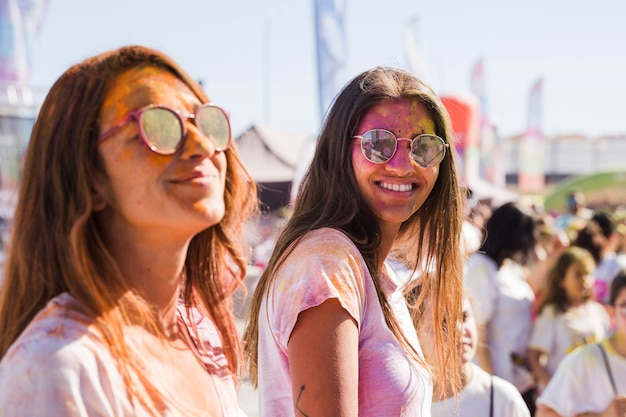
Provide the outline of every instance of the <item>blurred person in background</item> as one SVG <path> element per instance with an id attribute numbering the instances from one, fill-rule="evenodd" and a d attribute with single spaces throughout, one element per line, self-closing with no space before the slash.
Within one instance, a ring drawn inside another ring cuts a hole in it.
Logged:
<path id="1" fill-rule="evenodd" d="M 586 198 L 584 193 L 579 190 L 573 190 L 567 194 L 565 205 L 566 207 L 564 212 L 558 215 L 555 219 L 555 226 L 557 230 L 564 231 L 571 242 L 576 238 L 577 233 L 584 228 L 594 212 L 586 207 Z"/>
<path id="2" fill-rule="evenodd" d="M 537 401 L 537 417 L 622 417 L 626 415 L 626 271 L 622 268 L 611 282 L 610 295 L 607 309 L 616 326 L 614 332 L 599 343 L 593 343 L 582 346 L 566 356 L 559 364 L 555 373 Z"/>
<path id="3" fill-rule="evenodd" d="M 529 344 L 528 360 L 537 381 L 539 390 L 546 386 L 561 360 L 570 352 L 580 345 L 601 340 L 608 334 L 610 327 L 610 318 L 602 305 L 593 299 L 593 277 L 595 262 L 589 252 L 583 248 L 572 246 L 562 253 L 549 273 L 546 288 L 538 308 L 538 316 L 533 324 L 533 329 Z"/>
<path id="4" fill-rule="evenodd" d="M 549 274 L 560 254 L 570 246 L 569 239 L 564 231 L 556 229 L 553 218 L 549 215 L 545 214 L 536 214 L 536 227 L 537 243 L 534 256 L 530 263 L 529 272 L 527 276 L 527 281 L 535 293 L 535 301 L 533 307 L 533 321 L 536 315 L 537 310 L 547 283 Z"/>
<path id="5" fill-rule="evenodd" d="M 588 223 L 586 229 L 591 239 L 591 244 L 595 249 L 597 255 L 596 262 L 597 263 L 594 276 L 595 280 L 595 287 L 594 291 L 596 300 L 607 305 L 609 298 L 609 289 L 613 278 L 621 268 L 626 267 L 626 258 L 618 256 L 616 252 L 619 241 L 619 236 L 617 230 L 617 224 L 611 212 L 607 210 L 596 210 Z"/>
<path id="6" fill-rule="evenodd" d="M 533 214 L 517 203 L 506 203 L 495 209 L 485 225 L 485 240 L 479 249 L 466 260 L 463 277 L 466 290 L 475 301 L 475 316 L 478 327 L 479 341 L 474 361 L 487 372 L 513 383 L 523 396 L 532 414 L 534 402 L 534 393 L 535 383 L 526 360 L 527 348 L 532 326 L 532 307 L 535 297 L 533 290 L 526 280 L 529 270 L 528 266 L 535 256 L 535 247 L 537 243 L 535 221 Z"/>
<path id="7" fill-rule="evenodd" d="M 445 387 L 437 387 L 443 379 L 437 376 L 437 364 L 438 358 L 433 342 L 434 329 L 449 325 L 446 321 L 439 323 L 435 322 L 433 316 L 433 306 L 427 300 L 421 303 L 412 313 L 415 325 L 418 330 L 419 339 L 426 358 L 433 367 L 433 373 L 435 388 L 435 395 L 432 407 L 432 417 L 471 417 L 475 416 L 508 417 L 530 417 L 530 412 L 521 395 L 514 385 L 504 379 L 491 375 L 472 362 L 478 346 L 478 331 L 474 317 L 472 303 L 466 294 L 463 298 L 462 311 L 462 330 L 461 339 L 454 345 L 457 349 L 456 353 L 461 356 L 461 385 L 458 391 L 449 385 Z M 417 302 L 419 295 L 419 290 L 413 290 L 408 295 L 409 303 Z"/>

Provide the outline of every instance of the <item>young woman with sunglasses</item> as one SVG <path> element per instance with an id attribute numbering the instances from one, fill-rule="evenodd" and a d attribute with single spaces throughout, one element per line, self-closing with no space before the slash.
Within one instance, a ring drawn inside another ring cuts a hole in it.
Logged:
<path id="1" fill-rule="evenodd" d="M 230 296 L 244 278 L 246 260 L 239 245 L 241 225 L 256 206 L 256 192 L 231 143 L 229 121 L 225 111 L 210 103 L 202 88 L 165 54 L 143 47 L 126 47 L 89 58 L 67 70 L 53 85 L 42 106 L 28 146 L 0 305 L 0 409 L 12 416 L 147 416 L 240 416 L 235 387 L 240 366 L 241 350 L 230 308 Z"/>
<path id="2" fill-rule="evenodd" d="M 396 68 L 375 68 L 356 76 L 338 95 L 323 126 L 311 164 L 300 186 L 291 217 L 281 231 L 271 258 L 254 294 L 244 340 L 251 380 L 258 383 L 261 415 L 332 416 L 413 416 L 430 415 L 432 383 L 403 294 L 408 282 L 402 282 L 386 261 L 388 254 L 401 242 L 410 249 L 416 265 L 428 265 L 435 277 L 424 284 L 432 303 L 439 307 L 436 312 L 437 320 L 445 316 L 453 322 L 459 321 L 461 312 L 461 251 L 459 246 L 463 203 L 452 154 L 449 150 L 451 135 L 448 116 L 441 102 L 431 89 L 410 73 Z M 437 329 L 435 335 L 440 353 L 449 352 L 443 346 L 459 339 L 459 329 L 454 326 L 447 330 Z M 449 354 L 449 369 L 458 369 L 458 359 Z"/>
<path id="3" fill-rule="evenodd" d="M 555 373 L 542 393 L 537 400 L 537 417 L 622 417 L 626 415 L 626 269 L 621 269 L 612 280 L 609 295 L 609 303 L 606 307 L 614 322 L 614 332 L 608 337 L 598 343 L 587 344 L 578 348 L 564 358 L 559 364 Z"/>

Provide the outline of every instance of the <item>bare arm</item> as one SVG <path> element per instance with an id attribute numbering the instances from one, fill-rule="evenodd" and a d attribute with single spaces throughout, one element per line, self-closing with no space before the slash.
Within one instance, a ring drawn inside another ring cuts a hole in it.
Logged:
<path id="1" fill-rule="evenodd" d="M 545 387 L 548 383 L 551 377 L 551 375 L 545 367 L 541 365 L 540 360 L 544 353 L 536 349 L 529 348 L 527 354 L 528 362 L 533 373 L 540 386 Z"/>
<path id="2" fill-rule="evenodd" d="M 492 375 L 493 371 L 491 357 L 487 340 L 486 325 L 484 324 L 478 326 L 478 343 L 475 357 L 479 366 L 488 373 Z"/>
<path id="3" fill-rule="evenodd" d="M 626 415 L 626 395 L 620 395 L 614 397 L 606 409 L 601 413 L 591 413 L 593 412 L 579 414 L 575 417 L 622 417 Z"/>
<path id="4" fill-rule="evenodd" d="M 542 404 L 540 405 L 539 405 L 536 411 L 535 417 L 563 417 L 551 408 L 543 404 Z"/>
<path id="5" fill-rule="evenodd" d="M 327 416 L 350 417 L 358 417 L 358 325 L 336 299 L 329 299 L 320 305 L 309 309 L 300 313 L 288 344 L 288 349 L 292 388 L 296 417 L 323 417 Z"/>
<path id="6" fill-rule="evenodd" d="M 576 417 L 623 417 L 626 413 L 626 396 L 615 396 L 609 405 L 603 412 L 599 413 L 591 412 L 576 414 Z M 542 404 L 537 408 L 536 417 L 563 417 L 551 408 L 543 404 Z"/>

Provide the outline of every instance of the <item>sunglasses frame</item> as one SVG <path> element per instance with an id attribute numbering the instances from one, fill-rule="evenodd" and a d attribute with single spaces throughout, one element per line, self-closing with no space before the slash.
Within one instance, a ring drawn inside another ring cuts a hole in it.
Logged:
<path id="1" fill-rule="evenodd" d="M 442 156 L 440 160 L 435 164 L 423 165 L 413 157 L 413 152 L 410 150 L 411 159 L 421 167 L 428 168 L 438 165 L 443 161 L 450 145 L 444 141 L 444 139 L 434 134 L 422 134 L 418 135 L 412 139 L 410 138 L 399 138 L 392 132 L 386 129 L 369 129 L 369 130 L 360 135 L 355 135 L 351 137 L 354 139 L 361 139 L 360 149 L 364 157 L 370 162 L 376 164 L 383 164 L 389 162 L 397 152 L 399 141 L 411 141 L 411 149 L 413 148 L 413 144 L 423 136 L 430 136 L 439 139 L 443 145 Z M 379 131 L 386 132 L 392 136 L 395 140 L 394 145 L 394 150 L 387 160 L 380 162 L 373 161 L 367 156 L 366 151 L 363 146 L 364 136 L 373 131 Z"/>
<path id="2" fill-rule="evenodd" d="M 204 135 L 197 123 L 197 115 L 202 109 L 210 107 L 219 110 L 225 118 L 228 129 L 228 138 L 226 146 L 219 148 L 216 143 L 212 140 L 216 147 L 214 151 L 219 152 L 228 149 L 232 141 L 232 129 L 230 123 L 230 119 L 227 112 L 222 108 L 210 102 L 203 104 L 196 109 L 194 113 L 186 116 L 182 116 L 179 111 L 173 109 L 162 105 L 148 105 L 132 111 L 119 123 L 109 129 L 100 136 L 96 141 L 96 146 L 115 134 L 121 128 L 132 121 L 136 123 L 140 138 L 149 149 L 154 152 L 161 155 L 173 155 L 181 148 L 185 141 L 188 133 L 184 122 L 189 119 L 193 119 L 193 123 L 200 131 Z M 149 143 L 142 125 L 140 122 L 142 114 L 151 109 L 163 109 L 171 113 L 176 116 L 179 122 L 181 130 L 181 136 L 179 141 L 174 150 L 170 152 L 164 152 Z"/>

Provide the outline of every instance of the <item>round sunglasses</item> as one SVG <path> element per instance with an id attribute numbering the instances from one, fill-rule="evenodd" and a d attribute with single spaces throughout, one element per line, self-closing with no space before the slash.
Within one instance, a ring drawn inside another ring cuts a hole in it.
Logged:
<path id="1" fill-rule="evenodd" d="M 172 155 L 182 146 L 187 135 L 185 124 L 185 119 L 191 119 L 200 132 L 212 141 L 216 151 L 223 151 L 229 147 L 231 140 L 231 129 L 228 116 L 223 109 L 211 103 L 199 106 L 194 113 L 183 117 L 178 111 L 165 106 L 151 105 L 132 111 L 118 124 L 109 129 L 98 138 L 96 143 L 98 144 L 110 137 L 126 124 L 132 121 L 137 123 L 140 138 L 153 152 L 163 155 Z"/>
<path id="2" fill-rule="evenodd" d="M 432 167 L 438 165 L 444 158 L 449 144 L 445 143 L 443 139 L 438 136 L 431 134 L 421 134 L 412 139 L 406 138 L 398 138 L 390 131 L 383 129 L 373 129 L 367 131 L 361 135 L 356 135 L 352 138 L 361 140 L 361 149 L 362 153 L 368 161 L 377 164 L 381 164 L 389 161 L 396 153 L 398 141 L 404 140 L 411 142 L 410 153 L 413 160 L 422 167 Z"/>

